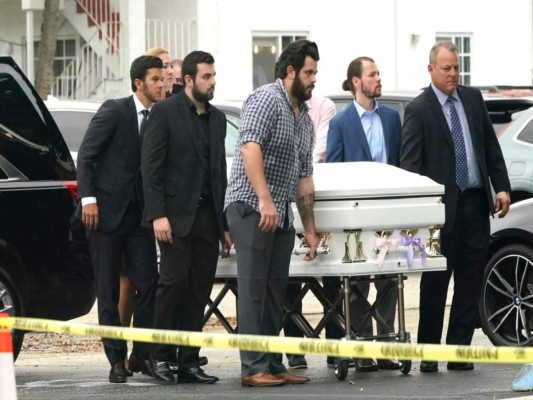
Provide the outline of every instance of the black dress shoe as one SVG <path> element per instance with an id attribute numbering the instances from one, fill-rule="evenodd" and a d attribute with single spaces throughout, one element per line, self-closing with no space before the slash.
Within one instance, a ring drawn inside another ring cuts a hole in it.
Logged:
<path id="1" fill-rule="evenodd" d="M 150 364 L 151 372 L 153 377 L 157 380 L 164 384 L 170 384 L 175 383 L 174 377 L 172 372 L 169 366 L 169 363 L 164 361 L 152 360 Z"/>
<path id="2" fill-rule="evenodd" d="M 462 371 L 466 371 L 473 370 L 474 368 L 474 364 L 470 362 L 448 362 L 447 367 L 448 370 Z"/>
<path id="3" fill-rule="evenodd" d="M 128 366 L 128 370 L 132 372 L 133 373 L 137 373 L 141 372 L 144 375 L 152 376 L 152 373 L 149 360 L 144 360 L 138 357 L 134 354 L 131 354 L 129 360 Z"/>
<path id="4" fill-rule="evenodd" d="M 211 384 L 216 382 L 220 379 L 217 377 L 208 375 L 204 372 L 202 368 L 179 368 L 177 374 L 177 383 L 188 383 Z"/>
<path id="5" fill-rule="evenodd" d="M 177 361 L 170 361 L 169 364 L 170 368 L 174 374 L 177 374 L 178 369 L 178 365 Z M 200 367 L 204 366 L 208 364 L 208 361 L 207 357 L 204 356 L 200 356 L 199 359 L 199 365 Z"/>
<path id="6" fill-rule="evenodd" d="M 307 362 L 304 356 L 302 355 L 287 355 L 289 367 L 290 367 L 294 369 L 306 369 L 308 366 Z"/>
<path id="7" fill-rule="evenodd" d="M 420 371 L 423 372 L 437 372 L 438 370 L 438 362 L 428 361 L 422 361 L 420 364 Z"/>
<path id="8" fill-rule="evenodd" d="M 125 368 L 123 360 L 112 365 L 109 376 L 109 382 L 112 383 L 126 383 L 127 381 L 127 372 Z"/>
<path id="9" fill-rule="evenodd" d="M 358 358 L 355 363 L 355 367 L 357 372 L 373 372 L 378 370 L 378 367 L 376 363 L 373 359 L 362 358 Z"/>

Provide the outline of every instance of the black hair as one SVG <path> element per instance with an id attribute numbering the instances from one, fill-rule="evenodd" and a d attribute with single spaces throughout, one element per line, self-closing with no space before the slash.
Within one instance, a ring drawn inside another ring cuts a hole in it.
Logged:
<path id="1" fill-rule="evenodd" d="M 149 69 L 154 68 L 163 68 L 163 64 L 162 60 L 158 57 L 150 56 L 143 55 L 135 59 L 132 63 L 130 68 L 130 72 L 131 86 L 133 92 L 136 92 L 136 87 L 134 83 L 135 79 L 139 79 L 144 82 L 144 80 L 147 74 Z"/>
<path id="2" fill-rule="evenodd" d="M 215 61 L 213 56 L 210 53 L 202 51 L 194 51 L 190 53 L 183 59 L 181 73 L 183 83 L 186 75 L 189 75 L 194 82 L 196 76 L 198 64 L 203 64 L 201 63 L 210 64 L 214 64 Z"/>
<path id="3" fill-rule="evenodd" d="M 305 39 L 301 39 L 289 43 L 282 52 L 278 60 L 275 65 L 275 77 L 277 78 L 284 79 L 287 75 L 287 68 L 290 64 L 294 69 L 297 75 L 303 66 L 307 56 L 311 57 L 314 61 L 319 61 L 319 53 L 316 43 Z"/>

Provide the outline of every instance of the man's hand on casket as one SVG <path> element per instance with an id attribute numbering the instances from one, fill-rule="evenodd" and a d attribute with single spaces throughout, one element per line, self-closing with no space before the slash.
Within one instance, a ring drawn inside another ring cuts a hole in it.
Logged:
<path id="1" fill-rule="evenodd" d="M 305 261 L 309 261 L 315 259 L 317 255 L 317 249 L 320 242 L 320 240 L 316 233 L 310 233 L 306 232 L 305 235 L 305 240 L 309 248 L 309 253 L 305 255 L 303 260 Z"/>

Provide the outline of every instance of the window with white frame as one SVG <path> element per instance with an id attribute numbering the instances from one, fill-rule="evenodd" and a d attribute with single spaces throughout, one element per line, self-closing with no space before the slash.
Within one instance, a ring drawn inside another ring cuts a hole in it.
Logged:
<path id="1" fill-rule="evenodd" d="M 56 49 L 54 57 L 53 70 L 54 78 L 59 77 L 66 69 L 68 65 L 76 59 L 78 45 L 76 39 L 72 38 L 66 39 L 57 39 L 56 44 Z M 76 69 L 75 68 L 60 82 L 60 86 L 65 86 L 64 88 L 60 87 L 60 92 L 64 92 L 68 88 L 74 88 L 77 77 L 75 73 Z M 39 50 L 40 48 L 40 41 L 34 41 L 34 52 L 35 56 L 34 61 L 34 70 L 37 70 Z"/>
<path id="2" fill-rule="evenodd" d="M 282 50 L 292 41 L 307 38 L 307 33 L 273 33 L 271 32 L 263 34 L 257 32 L 253 34 L 252 41 L 253 67 L 253 89 L 268 83 L 274 82 L 275 78 L 275 64 Z"/>
<path id="3" fill-rule="evenodd" d="M 450 41 L 455 44 L 458 50 L 459 57 L 460 71 L 460 84 L 465 85 L 471 85 L 471 35 L 461 34 L 438 34 L 436 40 L 439 41 Z"/>

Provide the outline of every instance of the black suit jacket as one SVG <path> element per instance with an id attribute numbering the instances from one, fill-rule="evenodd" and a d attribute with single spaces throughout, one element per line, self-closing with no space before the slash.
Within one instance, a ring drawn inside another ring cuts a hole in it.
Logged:
<path id="1" fill-rule="evenodd" d="M 140 148 L 138 119 L 133 96 L 119 99 L 109 100 L 103 103 L 91 121 L 79 149 L 77 160 L 78 198 L 91 197 L 96 197 L 99 211 L 99 219 L 98 230 L 105 232 L 113 231 L 119 224 L 131 200 L 131 196 L 135 194 L 135 182 L 140 166 Z M 81 218 L 81 202 L 77 211 L 77 216 Z"/>
<path id="2" fill-rule="evenodd" d="M 452 136 L 441 106 L 431 86 L 430 86 L 406 107 L 403 128 L 403 139 L 400 166 L 404 169 L 424 175 L 445 186 L 445 194 L 443 200 L 445 204 L 446 220 L 443 232 L 448 232 L 453 228 L 459 197 L 459 190 L 455 182 L 455 154 Z M 510 184 L 503 156 L 480 91 L 470 87 L 458 86 L 457 91 L 463 104 L 473 144 L 473 148 L 479 169 L 483 186 L 492 212 L 494 212 L 494 203 L 490 183 L 496 192 L 505 191 L 510 191 Z"/>
<path id="3" fill-rule="evenodd" d="M 151 225 L 152 220 L 166 216 L 170 222 L 173 235 L 177 237 L 184 237 L 189 233 L 195 218 L 203 182 L 202 167 L 204 160 L 201 156 L 200 142 L 197 129 L 187 101 L 185 91 L 181 92 L 158 103 L 153 107 L 145 129 L 142 150 L 142 160 L 141 165 L 145 203 L 144 220 L 146 225 Z M 225 227 L 223 204 L 227 181 L 225 152 L 226 116 L 212 105 L 209 120 L 209 132 L 210 136 L 209 147 L 210 158 L 208 167 L 210 172 L 211 192 L 214 203 L 221 240 L 223 240 Z"/>

